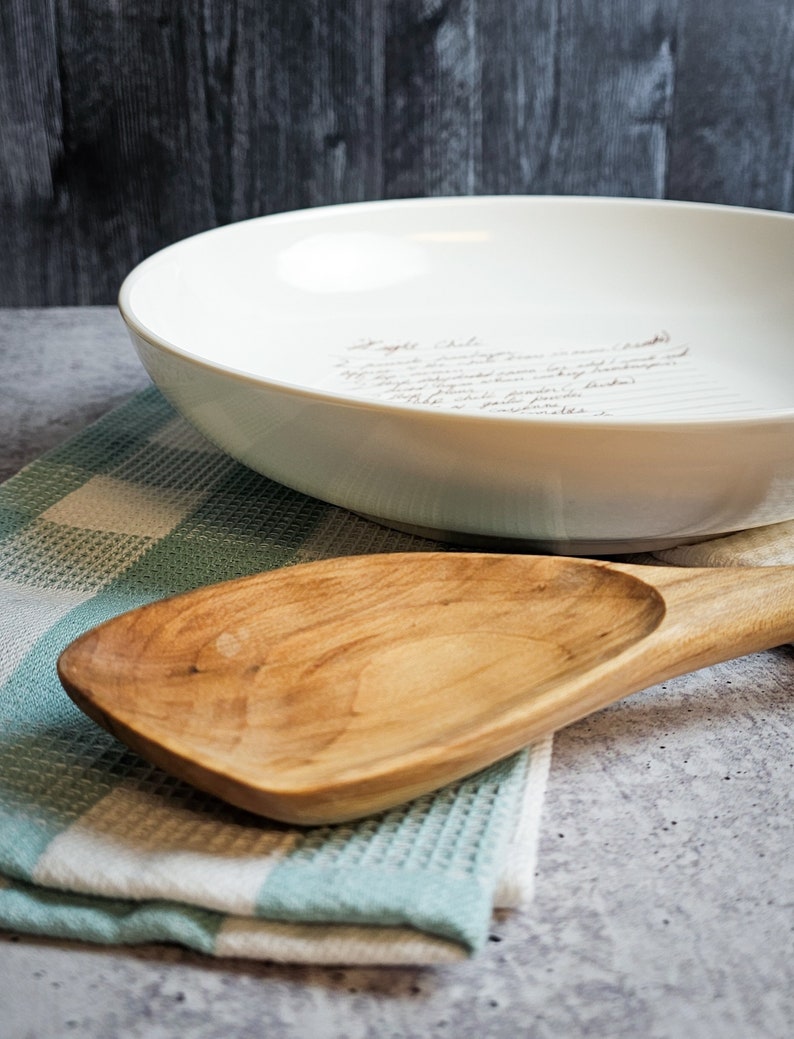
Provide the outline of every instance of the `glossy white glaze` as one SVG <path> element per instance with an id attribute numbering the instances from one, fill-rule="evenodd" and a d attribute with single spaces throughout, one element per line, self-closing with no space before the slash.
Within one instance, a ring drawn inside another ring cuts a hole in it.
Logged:
<path id="1" fill-rule="evenodd" d="M 664 201 L 506 196 L 408 200 L 336 206 L 266 217 L 207 232 L 165 249 L 136 268 L 121 287 L 120 306 L 142 360 L 153 380 L 192 423 L 229 453 L 288 486 L 397 526 L 470 543 L 496 542 L 575 554 L 607 553 L 664 547 L 794 517 L 794 295 L 789 287 L 794 258 L 794 217 L 784 214 Z"/>

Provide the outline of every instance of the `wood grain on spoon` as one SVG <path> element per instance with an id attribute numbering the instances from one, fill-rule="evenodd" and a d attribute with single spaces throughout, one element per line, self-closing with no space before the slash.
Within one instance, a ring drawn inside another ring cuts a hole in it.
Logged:
<path id="1" fill-rule="evenodd" d="M 126 613 L 79 637 L 61 656 L 58 675 L 71 698 L 92 718 L 153 763 L 240 807 L 285 821 L 313 824 L 346 820 L 401 803 L 483 767 L 536 739 L 655 681 L 794 639 L 794 567 L 706 570 L 635 566 L 566 558 L 454 552 L 371 555 L 304 564 L 202 589 Z"/>

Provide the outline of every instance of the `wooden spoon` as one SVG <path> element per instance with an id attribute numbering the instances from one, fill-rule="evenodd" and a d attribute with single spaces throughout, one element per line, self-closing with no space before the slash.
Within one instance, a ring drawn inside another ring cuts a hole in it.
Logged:
<path id="1" fill-rule="evenodd" d="M 204 588 L 131 611 L 84 634 L 63 652 L 57 668 L 65 689 L 83 711 L 144 757 L 200 788 L 255 813 L 301 824 L 340 822 L 393 806 L 468 774 L 628 694 L 675 675 L 794 639 L 794 567 L 685 569 L 612 563 L 557 557 L 441 552 L 359 556 L 304 564 Z"/>

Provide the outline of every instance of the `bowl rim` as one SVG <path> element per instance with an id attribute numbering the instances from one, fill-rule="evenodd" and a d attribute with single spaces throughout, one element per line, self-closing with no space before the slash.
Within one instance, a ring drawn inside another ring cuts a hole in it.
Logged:
<path id="1" fill-rule="evenodd" d="M 590 195 L 481 194 L 412 197 L 336 203 L 260 215 L 205 229 L 169 244 L 149 255 L 132 268 L 124 278 L 118 292 L 117 305 L 123 320 L 130 330 L 155 349 L 186 363 L 249 385 L 260 386 L 281 394 L 330 405 L 478 424 L 535 427 L 569 427 L 598 430 L 674 430 L 756 427 L 794 421 L 794 405 L 743 416 L 735 415 L 678 418 L 658 416 L 652 418 L 581 415 L 527 415 L 457 409 L 435 405 L 411 404 L 350 394 L 272 378 L 204 357 L 163 337 L 137 316 L 131 302 L 131 294 L 137 282 L 174 252 L 179 251 L 198 239 L 232 233 L 242 225 L 309 222 L 331 214 L 400 208 L 467 207 L 518 204 L 544 206 L 668 209 L 719 214 L 742 218 L 768 219 L 773 222 L 791 222 L 794 233 L 794 213 L 727 204 L 660 198 Z"/>

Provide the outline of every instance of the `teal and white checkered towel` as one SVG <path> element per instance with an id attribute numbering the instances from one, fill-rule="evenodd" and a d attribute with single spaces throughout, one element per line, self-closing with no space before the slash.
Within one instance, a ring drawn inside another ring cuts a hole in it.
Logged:
<path id="1" fill-rule="evenodd" d="M 359 823 L 308 829 L 272 823 L 227 806 L 148 765 L 81 714 L 60 688 L 54 664 L 61 649 L 86 628 L 134 606 L 200 585 L 324 556 L 438 547 L 429 542 L 386 530 L 273 483 L 220 454 L 173 412 L 156 390 L 147 390 L 64 446 L 29 466 L 0 490 L 0 928 L 108 943 L 171 941 L 215 955 L 317 963 L 428 963 L 461 959 L 484 944 L 494 908 L 529 900 L 550 740 L 448 789 Z"/>

